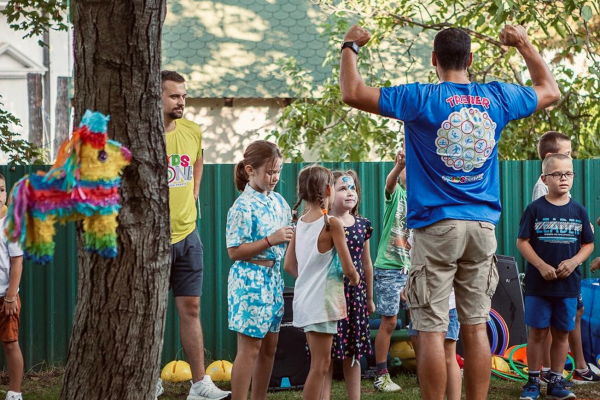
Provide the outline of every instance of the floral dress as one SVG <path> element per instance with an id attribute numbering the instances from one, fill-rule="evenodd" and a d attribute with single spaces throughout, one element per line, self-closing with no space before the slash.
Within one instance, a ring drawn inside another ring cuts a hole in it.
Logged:
<path id="1" fill-rule="evenodd" d="M 367 289 L 364 271 L 362 263 L 362 255 L 365 241 L 371 238 L 373 229 L 369 220 L 355 215 L 355 222 L 352 226 L 344 227 L 347 243 L 352 260 L 361 277 L 360 282 L 357 286 L 349 286 L 349 280 L 345 278 L 344 285 L 347 308 L 347 318 L 338 321 L 338 333 L 334 336 L 332 350 L 332 358 L 338 359 L 351 358 L 359 359 L 362 355 L 368 355 L 372 353 L 369 326 L 369 315 L 367 309 Z"/>

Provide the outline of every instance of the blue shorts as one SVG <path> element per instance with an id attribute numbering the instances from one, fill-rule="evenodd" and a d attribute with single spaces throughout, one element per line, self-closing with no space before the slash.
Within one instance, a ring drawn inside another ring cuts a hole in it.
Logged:
<path id="1" fill-rule="evenodd" d="M 283 295 L 284 283 L 280 271 L 280 261 L 276 262 L 273 267 L 267 267 L 243 261 L 236 261 L 230 269 L 228 279 L 228 329 L 254 338 L 264 338 L 268 332 L 279 332 L 284 310 L 284 302 Z"/>
<path id="2" fill-rule="evenodd" d="M 577 308 L 577 298 L 568 298 L 545 296 L 525 296 L 525 322 L 528 326 L 539 329 L 544 329 L 550 326 L 562 331 L 574 331 Z"/>
<path id="3" fill-rule="evenodd" d="M 448 340 L 458 341 L 460 328 L 460 323 L 458 319 L 457 312 L 456 308 L 449 310 L 449 323 L 445 339 Z M 412 336 L 418 336 L 418 331 L 414 330 L 412 326 L 412 319 L 409 324 L 408 333 Z"/>
<path id="4" fill-rule="evenodd" d="M 376 268 L 374 270 L 374 286 L 376 297 L 376 305 L 377 313 L 383 316 L 396 316 L 400 309 L 400 295 L 408 280 L 408 275 L 402 270 L 396 270 Z M 407 309 L 406 303 L 402 303 L 402 308 Z"/>

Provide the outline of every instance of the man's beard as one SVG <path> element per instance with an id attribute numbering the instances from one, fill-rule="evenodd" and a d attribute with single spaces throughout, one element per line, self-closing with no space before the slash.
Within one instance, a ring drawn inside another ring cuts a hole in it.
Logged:
<path id="1" fill-rule="evenodd" d="M 179 119 L 183 117 L 183 109 L 179 110 L 175 110 L 171 112 L 168 114 L 170 118 L 170 119 L 174 120 Z"/>

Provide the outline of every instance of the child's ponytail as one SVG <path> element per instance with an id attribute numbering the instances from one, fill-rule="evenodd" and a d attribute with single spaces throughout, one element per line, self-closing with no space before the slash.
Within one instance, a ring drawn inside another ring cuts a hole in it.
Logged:
<path id="1" fill-rule="evenodd" d="M 234 171 L 234 175 L 235 185 L 238 191 L 243 192 L 246 186 L 249 182 L 249 177 L 245 170 L 246 166 L 250 166 L 256 170 L 265 164 L 283 158 L 282 154 L 276 144 L 263 140 L 258 140 L 251 143 L 246 149 L 244 153 L 244 159 L 237 164 Z"/>
<path id="2" fill-rule="evenodd" d="M 317 196 L 318 202 L 323 214 L 325 223 L 326 231 L 329 231 L 330 227 L 330 222 L 329 218 L 328 211 L 325 207 L 322 193 L 318 193 Z"/>
<path id="3" fill-rule="evenodd" d="M 303 200 L 300 198 L 295 204 L 292 210 L 292 224 L 296 224 L 298 220 L 298 212 L 297 210 Z"/>
<path id="4" fill-rule="evenodd" d="M 238 191 L 243 192 L 245 188 L 249 181 L 249 178 L 245 170 L 245 168 L 244 161 L 240 161 L 236 166 L 234 172 L 234 177 L 235 185 Z"/>

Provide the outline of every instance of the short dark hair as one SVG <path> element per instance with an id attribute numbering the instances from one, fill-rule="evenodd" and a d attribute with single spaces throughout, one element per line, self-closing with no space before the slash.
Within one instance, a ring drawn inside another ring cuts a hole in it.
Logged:
<path id="1" fill-rule="evenodd" d="M 548 169 L 553 165 L 555 161 L 569 160 L 572 161 L 572 158 L 566 155 L 558 153 L 552 153 L 547 156 L 543 161 L 542 166 L 542 171 L 547 174 Z"/>
<path id="2" fill-rule="evenodd" d="M 435 36 L 434 43 L 434 51 L 436 55 L 438 64 L 443 70 L 467 70 L 469 58 L 471 51 L 471 36 L 461 29 L 455 28 L 448 28 L 441 31 Z"/>
<path id="3" fill-rule="evenodd" d="M 162 70 L 164 71 L 161 71 L 161 82 L 163 83 L 166 81 L 173 81 L 177 83 L 181 83 L 185 82 L 185 78 L 182 75 L 175 71 L 166 70 Z"/>
<path id="4" fill-rule="evenodd" d="M 560 132 L 556 131 L 546 131 L 540 138 L 538 145 L 538 153 L 541 160 L 544 160 L 545 156 L 549 153 L 558 153 L 561 141 L 570 141 L 570 138 L 566 135 Z"/>

